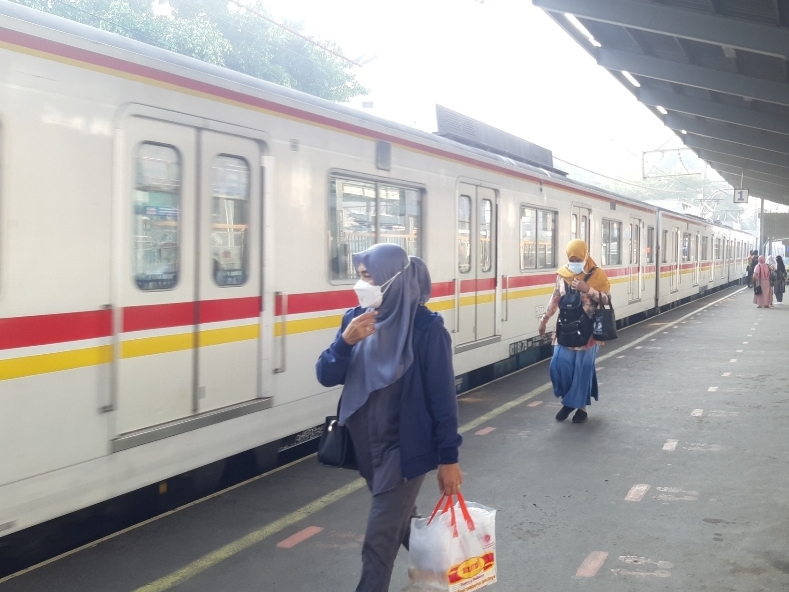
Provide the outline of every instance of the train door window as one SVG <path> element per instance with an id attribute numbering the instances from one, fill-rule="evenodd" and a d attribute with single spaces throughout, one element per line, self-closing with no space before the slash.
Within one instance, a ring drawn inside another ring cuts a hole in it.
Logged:
<path id="1" fill-rule="evenodd" d="M 661 240 L 661 263 L 668 263 L 668 230 L 663 230 Z"/>
<path id="2" fill-rule="evenodd" d="M 611 265 L 619 265 L 622 263 L 621 256 L 621 229 L 622 223 L 617 221 L 609 220 L 603 220 L 602 225 L 602 263 L 604 266 Z"/>
<path id="3" fill-rule="evenodd" d="M 585 241 L 588 245 L 590 244 L 589 225 L 589 221 L 587 215 L 582 214 L 580 224 L 580 238 Z"/>
<path id="4" fill-rule="evenodd" d="M 708 241 L 708 237 L 704 236 L 703 238 L 702 236 L 702 251 L 701 258 L 703 261 L 707 261 L 709 256 Z"/>
<path id="5" fill-rule="evenodd" d="M 653 227 L 648 227 L 647 230 L 646 261 L 648 263 L 654 263 L 654 236 L 655 232 Z"/>
<path id="6" fill-rule="evenodd" d="M 691 235 L 688 233 L 683 233 L 682 244 L 682 262 L 688 262 L 692 260 L 691 253 Z"/>
<path id="7" fill-rule="evenodd" d="M 571 223 L 571 235 L 572 239 L 577 239 L 578 237 L 578 215 L 576 214 L 572 214 Z"/>
<path id="8" fill-rule="evenodd" d="M 471 269 L 471 244 L 470 240 L 471 224 L 471 200 L 470 196 L 460 195 L 458 203 L 458 269 L 460 273 L 468 273 Z"/>
<path id="9" fill-rule="evenodd" d="M 487 272 L 492 269 L 492 251 L 491 244 L 492 236 L 491 232 L 492 226 L 492 214 L 493 210 L 491 200 L 487 199 L 483 199 L 480 203 L 479 222 L 479 259 L 480 271 Z"/>
<path id="10" fill-rule="evenodd" d="M 520 225 L 520 267 L 522 271 L 535 269 L 537 264 L 536 250 L 537 228 L 537 221 L 536 210 L 525 206 L 521 206 Z"/>
<path id="11" fill-rule="evenodd" d="M 537 267 L 543 269 L 556 267 L 555 256 L 555 231 L 556 213 L 550 211 L 538 210 L 538 230 Z"/>
<path id="12" fill-rule="evenodd" d="M 170 290 L 177 284 L 179 271 L 181 162 L 179 153 L 173 146 L 145 142 L 137 148 L 133 225 L 133 266 L 136 283 L 141 290 Z"/>
<path id="13" fill-rule="evenodd" d="M 246 283 L 248 270 L 247 235 L 249 220 L 249 189 L 250 167 L 245 159 L 233 156 L 221 155 L 214 158 L 212 165 L 212 192 L 211 243 L 214 281 L 221 286 L 236 286 Z"/>
<path id="14" fill-rule="evenodd" d="M 421 255 L 420 244 L 420 235 L 421 205 L 420 194 L 418 190 L 400 187 L 381 185 L 378 192 L 379 201 L 378 212 L 378 242 L 399 244 L 410 256 L 417 256 Z"/>
<path id="15" fill-rule="evenodd" d="M 720 253 L 721 246 L 721 242 L 720 238 L 716 238 L 714 244 L 714 250 L 713 257 L 715 261 L 716 261 L 720 260 L 721 256 L 721 251 Z"/>

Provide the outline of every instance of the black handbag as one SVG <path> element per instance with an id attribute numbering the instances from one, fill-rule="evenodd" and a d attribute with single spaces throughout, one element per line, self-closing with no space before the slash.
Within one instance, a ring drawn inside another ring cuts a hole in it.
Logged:
<path id="1" fill-rule="evenodd" d="M 338 419 L 341 399 L 337 409 L 337 415 L 326 417 L 322 433 L 319 442 L 317 456 L 318 461 L 323 465 L 334 468 L 342 468 L 358 470 L 352 441 L 347 427 L 340 425 Z"/>
<path id="2" fill-rule="evenodd" d="M 593 319 L 593 331 L 592 335 L 596 341 L 610 341 L 617 338 L 616 327 L 616 322 L 615 315 L 610 296 L 609 301 L 608 308 L 604 305 L 599 306 L 595 311 Z"/>
<path id="3" fill-rule="evenodd" d="M 757 283 L 754 288 L 754 292 L 757 296 L 762 294 L 762 289 L 761 285 Z"/>
<path id="4" fill-rule="evenodd" d="M 579 292 L 568 286 L 559 301 L 559 316 L 556 328 L 556 336 L 558 344 L 565 347 L 583 347 L 588 343 L 593 331 L 593 320 L 586 313 L 583 307 L 583 303 Z M 586 274 L 584 281 L 588 281 L 593 272 Z"/>

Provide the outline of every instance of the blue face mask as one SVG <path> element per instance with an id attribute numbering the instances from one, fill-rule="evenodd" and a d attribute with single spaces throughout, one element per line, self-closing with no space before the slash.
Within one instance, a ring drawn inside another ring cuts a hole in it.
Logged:
<path id="1" fill-rule="evenodd" d="M 582 273 L 584 270 L 585 262 L 569 262 L 567 265 L 568 268 L 572 273 L 577 275 Z"/>

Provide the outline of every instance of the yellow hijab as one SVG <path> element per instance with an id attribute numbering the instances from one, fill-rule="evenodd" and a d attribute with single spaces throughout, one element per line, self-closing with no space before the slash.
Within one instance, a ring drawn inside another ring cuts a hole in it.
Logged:
<path id="1" fill-rule="evenodd" d="M 588 255 L 588 248 L 585 242 L 579 239 L 573 239 L 567 244 L 566 251 L 567 257 L 577 257 L 585 261 L 584 272 L 580 274 L 574 274 L 566 265 L 559 268 L 557 273 L 563 278 L 568 285 L 577 277 L 581 279 L 592 270 L 595 269 L 587 282 L 590 287 L 600 292 L 608 293 L 610 290 L 610 283 L 604 271 L 598 267 L 592 258 Z"/>

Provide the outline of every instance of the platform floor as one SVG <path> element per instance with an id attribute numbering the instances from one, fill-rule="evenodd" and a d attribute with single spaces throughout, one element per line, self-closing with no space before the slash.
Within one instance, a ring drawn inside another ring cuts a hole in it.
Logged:
<path id="1" fill-rule="evenodd" d="M 553 420 L 559 407 L 550 390 L 547 361 L 461 396 L 460 411 L 465 440 L 461 453 L 466 498 L 497 508 L 499 583 L 490 590 L 628 592 L 632 590 L 731 591 L 789 590 L 789 405 L 786 345 L 789 341 L 789 305 L 763 310 L 751 305 L 751 293 L 735 287 L 621 331 L 619 339 L 604 346 L 598 362 L 601 400 L 591 406 L 589 422 L 580 426 Z M 354 590 L 360 569 L 360 547 L 370 496 L 354 472 L 326 469 L 310 458 L 1 583 L 0 592 L 256 591 L 281 592 Z M 434 475 L 430 475 L 418 501 L 427 512 L 438 498 Z M 390 590 L 399 591 L 406 585 L 407 554 L 401 551 Z"/>

